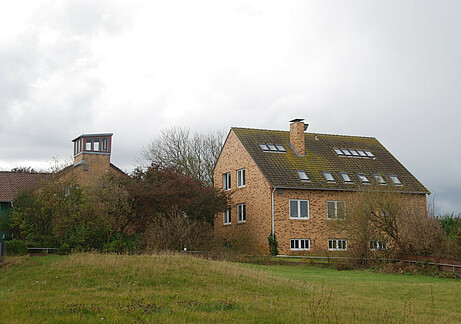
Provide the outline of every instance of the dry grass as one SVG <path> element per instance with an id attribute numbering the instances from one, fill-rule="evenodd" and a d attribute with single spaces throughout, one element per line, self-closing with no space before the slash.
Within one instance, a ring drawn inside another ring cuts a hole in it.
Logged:
<path id="1" fill-rule="evenodd" d="M 75 254 L 66 256 L 8 258 L 9 266 L 0 269 L 0 322 L 15 323 L 34 322 L 139 322 L 143 323 L 164 322 L 330 322 L 340 323 L 361 322 L 455 322 L 461 320 L 458 304 L 461 299 L 460 281 L 367 273 L 358 271 L 338 271 L 306 266 L 260 266 L 208 260 L 177 254 L 165 254 L 130 256 L 126 255 Z"/>

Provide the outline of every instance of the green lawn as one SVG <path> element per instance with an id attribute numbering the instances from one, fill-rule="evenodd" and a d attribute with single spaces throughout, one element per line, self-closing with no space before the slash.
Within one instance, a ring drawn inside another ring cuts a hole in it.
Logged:
<path id="1" fill-rule="evenodd" d="M 418 276 L 379 274 L 366 271 L 339 271 L 305 265 L 292 266 L 284 265 L 265 266 L 212 261 L 181 255 L 127 256 L 92 254 L 75 254 L 68 256 L 27 257 L 8 258 L 0 270 L 0 322 L 10 323 L 39 322 L 146 322 L 257 322 L 261 323 L 326 322 L 341 323 L 360 322 L 461 323 L 461 281 L 456 279 L 442 279 Z"/>

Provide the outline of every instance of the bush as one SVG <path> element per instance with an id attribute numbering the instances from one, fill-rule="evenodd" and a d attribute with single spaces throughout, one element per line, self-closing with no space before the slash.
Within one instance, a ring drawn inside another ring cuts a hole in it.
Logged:
<path id="1" fill-rule="evenodd" d="M 117 253 L 133 253 L 137 250 L 139 239 L 137 236 L 124 236 L 120 234 L 117 234 L 111 241 L 110 243 L 105 244 L 103 248 L 104 252 Z"/>
<path id="2" fill-rule="evenodd" d="M 271 233 L 268 237 L 269 245 L 269 250 L 271 255 L 276 256 L 278 255 L 278 241 L 277 241 L 275 233 Z"/>
<path id="3" fill-rule="evenodd" d="M 17 240 L 13 239 L 13 240 L 7 242 L 7 255 L 11 255 L 9 256 L 16 255 L 24 255 L 28 254 L 28 252 L 27 245 L 25 241 Z"/>

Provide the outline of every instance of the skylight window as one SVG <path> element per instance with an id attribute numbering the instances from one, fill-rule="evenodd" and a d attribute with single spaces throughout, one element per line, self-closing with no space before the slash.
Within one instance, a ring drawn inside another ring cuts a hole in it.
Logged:
<path id="1" fill-rule="evenodd" d="M 286 152 L 286 149 L 280 144 L 276 144 L 275 146 L 277 147 L 278 151 L 282 152 Z"/>
<path id="2" fill-rule="evenodd" d="M 366 184 L 370 183 L 370 180 L 363 174 L 357 174 L 357 175 L 359 178 L 361 182 Z"/>
<path id="3" fill-rule="evenodd" d="M 265 144 L 259 144 L 260 148 L 264 151 L 269 151 L 269 149 L 267 145 Z"/>
<path id="4" fill-rule="evenodd" d="M 322 172 L 323 175 L 325 179 L 329 182 L 335 182 L 335 180 L 331 173 L 332 172 Z"/>
<path id="5" fill-rule="evenodd" d="M 336 148 L 334 148 L 334 151 L 339 155 L 344 155 L 344 154 L 340 149 Z"/>
<path id="6" fill-rule="evenodd" d="M 347 157 L 357 157 L 370 158 L 374 159 L 376 158 L 374 154 L 370 151 L 369 150 L 357 149 L 352 149 L 344 148 L 338 149 L 340 148 L 333 148 L 337 155 L 342 157 L 346 156 Z"/>
<path id="7" fill-rule="evenodd" d="M 370 157 L 374 158 L 375 157 L 370 151 L 366 150 L 365 153 L 368 157 Z"/>
<path id="8" fill-rule="evenodd" d="M 348 174 L 344 172 L 340 173 L 341 176 L 344 181 L 344 182 L 348 183 L 352 183 L 352 181 Z"/>
<path id="9" fill-rule="evenodd" d="M 300 180 L 305 181 L 309 181 L 309 179 L 305 171 L 301 170 L 298 170 L 297 173 L 300 179 Z"/>
<path id="10" fill-rule="evenodd" d="M 376 181 L 380 184 L 385 185 L 386 183 L 384 179 L 381 175 L 375 174 L 374 173 L 374 177 Z"/>
<path id="11" fill-rule="evenodd" d="M 397 185 L 402 185 L 402 184 L 398 177 L 394 175 L 391 175 L 390 177 L 394 184 Z"/>
<path id="12" fill-rule="evenodd" d="M 285 153 L 287 152 L 283 145 L 279 144 L 267 143 L 260 143 L 258 144 L 263 151 L 268 152 L 280 152 Z"/>
<path id="13" fill-rule="evenodd" d="M 367 157 L 367 154 L 362 150 L 357 150 L 357 152 L 358 152 L 360 156 L 365 157 Z"/>

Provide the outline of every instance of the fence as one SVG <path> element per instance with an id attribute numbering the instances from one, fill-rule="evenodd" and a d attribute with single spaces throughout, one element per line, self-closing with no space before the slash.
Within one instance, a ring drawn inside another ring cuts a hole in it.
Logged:
<path id="1" fill-rule="evenodd" d="M 461 261 L 457 260 L 452 260 L 452 263 L 460 263 L 460 264 L 455 264 L 436 262 L 431 262 L 431 258 L 433 260 L 437 258 L 429 257 L 405 256 L 405 258 L 399 259 L 372 258 L 363 258 L 341 257 L 303 256 L 298 256 L 278 255 L 277 258 L 283 258 L 316 259 L 323 263 L 332 261 L 349 261 L 353 260 L 372 261 L 377 261 L 386 263 L 395 262 L 404 262 L 409 264 L 423 264 L 427 265 L 436 266 L 439 271 L 447 272 L 451 272 L 456 275 L 460 276 L 461 275 Z"/>
<path id="2" fill-rule="evenodd" d="M 2 256 L 6 255 L 6 242 L 0 241 L 0 262 L 2 258 Z"/>

